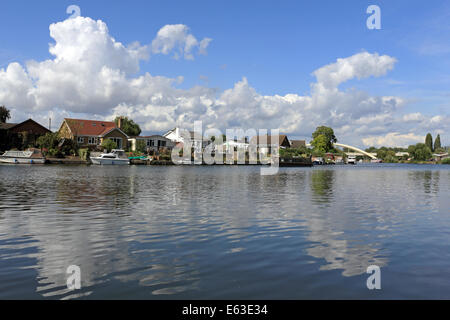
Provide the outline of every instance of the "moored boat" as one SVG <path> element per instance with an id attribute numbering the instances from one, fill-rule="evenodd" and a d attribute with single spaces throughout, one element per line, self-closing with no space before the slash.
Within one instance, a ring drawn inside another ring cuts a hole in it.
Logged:
<path id="1" fill-rule="evenodd" d="M 125 151 L 121 150 L 112 150 L 111 153 L 104 153 L 102 154 L 98 157 L 90 157 L 91 162 L 96 165 L 129 165 L 130 163 L 130 159 L 126 157 L 125 156 Z"/>
<path id="2" fill-rule="evenodd" d="M 17 164 L 43 164 L 47 161 L 39 149 L 30 149 L 25 151 L 7 151 L 2 155 L 0 157 L 0 163 Z"/>

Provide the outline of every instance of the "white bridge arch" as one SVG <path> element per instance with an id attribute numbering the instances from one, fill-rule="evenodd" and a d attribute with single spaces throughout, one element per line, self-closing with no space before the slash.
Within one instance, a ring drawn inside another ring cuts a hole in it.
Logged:
<path id="1" fill-rule="evenodd" d="M 369 157 L 374 160 L 377 159 L 375 156 L 365 151 L 355 147 L 339 143 L 334 143 L 334 145 L 340 147 L 350 149 L 355 151 L 359 153 L 361 153 Z"/>
<path id="2" fill-rule="evenodd" d="M 372 154 L 369 153 L 356 147 L 351 146 L 344 144 L 338 143 L 334 143 L 335 146 L 349 149 L 353 150 L 357 152 L 365 155 L 369 157 L 374 160 L 375 160 L 378 158 Z M 307 144 L 308 147 L 311 147 L 311 144 Z"/>

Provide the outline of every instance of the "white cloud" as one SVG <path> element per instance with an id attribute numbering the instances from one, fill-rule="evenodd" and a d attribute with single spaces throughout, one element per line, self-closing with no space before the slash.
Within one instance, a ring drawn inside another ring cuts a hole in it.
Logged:
<path id="1" fill-rule="evenodd" d="M 199 54 L 206 54 L 206 50 L 212 40 L 209 38 L 205 38 L 199 42 L 196 37 L 189 33 L 189 29 L 186 25 L 180 24 L 174 25 L 166 25 L 159 30 L 156 37 L 152 43 L 152 52 L 168 55 L 171 51 L 176 50 L 175 57 L 184 56 L 184 58 L 190 60 L 194 59 L 192 51 L 198 47 Z"/>
<path id="2" fill-rule="evenodd" d="M 416 144 L 416 143 L 425 141 L 425 136 L 415 135 L 417 134 L 411 133 L 405 134 L 401 134 L 397 132 L 392 132 L 394 133 L 389 133 L 383 136 L 379 136 L 364 138 L 362 140 L 365 146 L 371 146 L 382 147 L 380 146 L 393 147 L 397 146 L 400 147 L 406 147 L 412 144 Z"/>
<path id="3" fill-rule="evenodd" d="M 141 61 L 149 58 L 149 52 L 167 54 L 174 52 L 190 60 L 196 51 L 203 54 L 211 40 L 206 38 L 198 42 L 185 25 L 167 25 L 160 30 L 151 45 L 147 46 L 136 43 L 126 46 L 111 37 L 105 22 L 79 17 L 50 25 L 50 34 L 55 42 L 49 47 L 53 58 L 45 61 L 32 61 L 23 66 L 13 62 L 5 69 L 0 69 L 0 103 L 12 108 L 13 120 L 22 120 L 30 115 L 46 123 L 49 116 L 53 118 L 54 128 L 64 117 L 71 116 L 99 118 L 112 118 L 116 115 L 126 115 L 131 117 L 147 131 L 160 132 L 181 124 L 191 124 L 196 120 L 203 120 L 206 127 L 216 127 L 222 129 L 237 127 L 248 128 L 276 128 L 292 136 L 309 137 L 318 125 L 329 125 L 334 128 L 341 142 L 357 145 L 373 142 L 402 142 L 402 138 L 416 140 L 408 133 L 418 129 L 420 134 L 432 129 L 449 131 L 449 116 L 426 116 L 419 114 L 396 115 L 400 108 L 405 107 L 405 99 L 393 96 L 373 96 L 366 92 L 353 89 L 339 90 L 338 86 L 348 80 L 382 76 L 394 67 L 396 59 L 388 56 L 375 53 L 362 52 L 346 58 L 342 58 L 313 72 L 317 79 L 311 86 L 311 93 L 307 95 L 292 94 L 267 96 L 259 94 L 245 78 L 235 83 L 233 87 L 222 92 L 203 86 L 197 86 L 187 90 L 179 89 L 175 86 L 183 81 L 183 77 L 169 78 L 146 73 L 136 77 Z"/>

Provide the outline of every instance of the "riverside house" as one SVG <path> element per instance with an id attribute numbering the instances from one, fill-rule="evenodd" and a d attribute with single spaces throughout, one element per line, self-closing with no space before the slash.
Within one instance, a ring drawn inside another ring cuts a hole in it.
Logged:
<path id="1" fill-rule="evenodd" d="M 273 148 L 282 148 L 284 149 L 292 147 L 290 142 L 286 135 L 279 135 L 278 140 L 279 141 L 276 141 L 276 137 L 267 135 L 265 136 L 256 136 L 252 138 L 250 144 L 252 145 L 256 145 L 257 147 L 258 152 L 262 153 L 271 154 Z"/>
<path id="2" fill-rule="evenodd" d="M 128 139 L 129 145 L 132 151 L 136 151 L 136 145 L 137 141 L 144 141 L 147 150 L 151 153 L 162 153 L 167 150 L 168 151 L 172 150 L 175 146 L 175 143 L 169 139 L 163 136 L 159 135 L 154 135 L 152 136 L 146 136 L 132 137 Z"/>
<path id="3" fill-rule="evenodd" d="M 129 137 L 121 130 L 121 121 L 120 119 L 118 127 L 115 122 L 92 120 L 69 119 L 65 118 L 58 132 L 61 138 L 72 139 L 78 143 L 82 147 L 92 149 L 101 149 L 101 145 L 105 139 L 113 140 L 117 145 L 118 149 L 126 149 L 128 146 L 128 141 Z"/>
<path id="4" fill-rule="evenodd" d="M 0 123 L 0 150 L 5 151 L 14 148 L 20 149 L 24 149 L 30 146 L 35 146 L 37 139 L 41 136 L 52 132 L 32 119 L 29 119 L 25 121 L 20 123 Z"/>

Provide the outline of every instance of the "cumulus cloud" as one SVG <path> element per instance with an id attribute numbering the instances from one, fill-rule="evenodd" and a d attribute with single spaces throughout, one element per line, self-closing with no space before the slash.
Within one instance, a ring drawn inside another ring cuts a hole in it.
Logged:
<path id="1" fill-rule="evenodd" d="M 415 135 L 417 134 L 411 133 L 405 134 L 401 134 L 397 132 L 392 132 L 394 133 L 389 133 L 383 136 L 371 137 L 363 138 L 362 140 L 365 146 L 374 146 L 378 147 L 385 146 L 390 146 L 407 147 L 408 145 L 415 144 L 419 142 L 425 142 L 425 136 Z"/>
<path id="2" fill-rule="evenodd" d="M 176 52 L 174 57 L 178 59 L 181 56 L 189 60 L 193 60 L 194 58 L 192 51 L 197 48 L 200 54 L 206 54 L 206 50 L 212 40 L 209 38 L 205 38 L 199 42 L 196 37 L 189 32 L 189 29 L 186 25 L 180 24 L 174 25 L 166 25 L 159 30 L 156 37 L 152 43 L 152 53 L 161 53 L 166 55 L 175 50 Z"/>
<path id="3" fill-rule="evenodd" d="M 399 115 L 406 104 L 405 98 L 391 96 L 376 96 L 354 89 L 343 90 L 338 87 L 348 80 L 382 76 L 394 68 L 397 59 L 375 53 L 361 52 L 349 57 L 340 59 L 313 72 L 317 80 L 311 84 L 311 91 L 309 95 L 290 94 L 269 96 L 258 93 L 244 77 L 231 88 L 221 91 L 203 86 L 198 86 L 188 89 L 178 89 L 176 85 L 183 81 L 183 77 L 170 78 L 148 74 L 137 75 L 141 61 L 149 58 L 150 54 L 169 54 L 174 51 L 180 57 L 191 59 L 196 52 L 203 54 L 211 41 L 208 37 L 200 41 L 195 38 L 184 25 L 168 25 L 159 30 L 155 39 L 150 45 L 142 45 L 137 42 L 126 46 L 111 36 L 105 23 L 83 16 L 50 25 L 50 35 L 54 40 L 49 49 L 54 58 L 43 61 L 32 61 L 23 66 L 13 62 L 5 69 L 0 69 L 0 103 L 12 108 L 14 120 L 20 120 L 32 116 L 37 119 L 53 118 L 54 123 L 61 123 L 63 116 L 112 119 L 117 115 L 125 115 L 133 118 L 145 131 L 162 132 L 178 125 L 190 125 L 197 120 L 202 120 L 206 128 L 214 127 L 223 130 L 227 128 L 279 128 L 282 132 L 298 137 L 309 137 L 318 125 L 328 125 L 334 128 L 341 142 L 358 145 L 369 143 L 402 143 L 408 139 L 415 142 L 419 136 L 410 136 L 413 128 L 421 133 L 428 130 L 449 130 L 449 117 L 441 115 L 427 116 L 418 113 Z"/>

